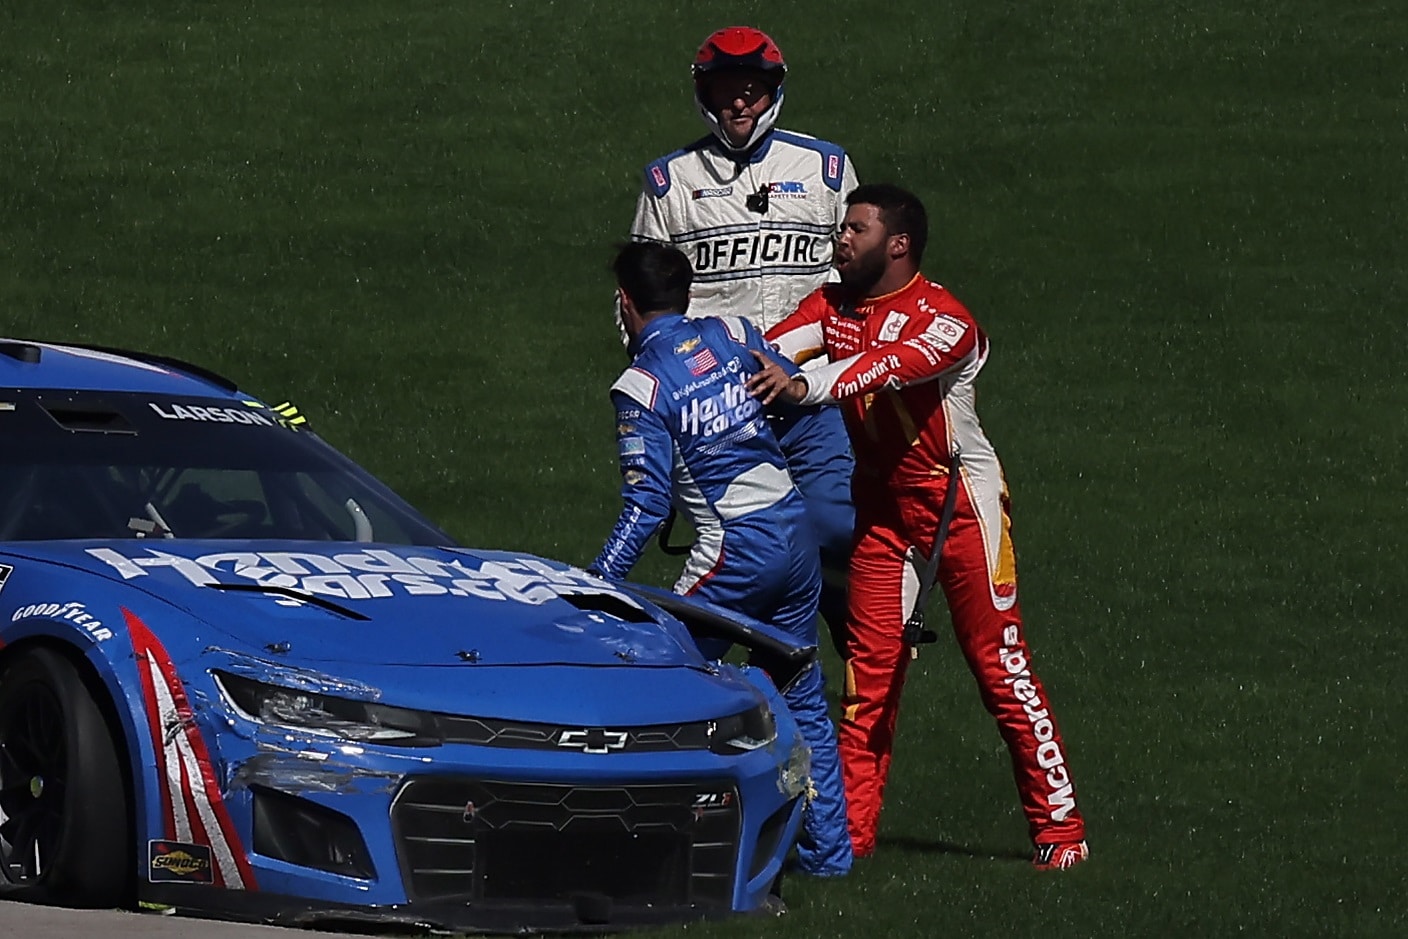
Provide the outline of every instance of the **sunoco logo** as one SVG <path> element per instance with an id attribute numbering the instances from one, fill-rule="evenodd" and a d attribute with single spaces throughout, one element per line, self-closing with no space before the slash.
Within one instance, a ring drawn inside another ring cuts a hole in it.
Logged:
<path id="1" fill-rule="evenodd" d="M 178 875 L 186 876 L 198 871 L 209 869 L 209 862 L 204 859 L 195 857 L 183 851 L 174 851 L 174 852 L 156 857 L 152 862 L 153 869 L 169 871 Z"/>
<path id="2" fill-rule="evenodd" d="M 149 879 L 153 882 L 184 882 L 213 883 L 213 872 L 211 850 L 209 846 L 196 844 L 164 841 L 151 841 L 149 845 Z"/>

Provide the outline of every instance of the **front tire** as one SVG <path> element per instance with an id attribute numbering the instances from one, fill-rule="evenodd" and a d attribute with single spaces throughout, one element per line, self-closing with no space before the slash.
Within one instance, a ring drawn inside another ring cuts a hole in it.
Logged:
<path id="1" fill-rule="evenodd" d="M 19 654 L 0 669 L 0 897 L 66 906 L 101 908 L 121 906 L 129 899 L 131 879 L 130 821 L 124 773 L 111 732 L 96 699 L 75 663 L 53 650 L 41 648 Z"/>

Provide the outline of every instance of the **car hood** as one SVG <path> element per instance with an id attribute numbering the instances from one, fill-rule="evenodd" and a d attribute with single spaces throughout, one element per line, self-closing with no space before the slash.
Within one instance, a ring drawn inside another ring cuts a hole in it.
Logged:
<path id="1" fill-rule="evenodd" d="M 275 650 L 293 661 L 379 665 L 554 665 L 706 668 L 706 662 L 684 627 L 669 615 L 576 568 L 534 556 L 500 551 L 317 542 L 145 541 L 119 540 L 12 544 L 5 549 L 10 556 L 75 568 L 163 599 L 228 636 L 235 645 L 263 655 Z M 160 634 L 160 623 L 147 624 Z"/>

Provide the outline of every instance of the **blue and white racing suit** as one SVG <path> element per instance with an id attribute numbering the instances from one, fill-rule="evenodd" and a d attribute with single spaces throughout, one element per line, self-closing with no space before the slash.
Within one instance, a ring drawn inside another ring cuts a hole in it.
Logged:
<path id="1" fill-rule="evenodd" d="M 694 271 L 689 316 L 743 316 L 764 331 L 789 316 L 804 297 L 836 275 L 832 269 L 833 239 L 846 211 L 845 198 L 858 184 L 853 164 L 845 151 L 832 142 L 776 128 L 743 158 L 727 152 L 712 135 L 647 164 L 630 237 L 672 244 L 690 257 Z M 805 499 L 827 574 L 820 606 L 834 637 L 840 637 L 846 622 L 846 584 L 854 521 L 850 490 L 854 466 L 849 439 L 837 408 L 829 406 L 770 407 L 772 423 L 795 483 Z"/>
<path id="2" fill-rule="evenodd" d="M 677 313 L 650 319 L 632 347 L 634 361 L 611 389 L 616 413 L 624 508 L 592 568 L 609 577 L 626 577 L 674 504 L 693 524 L 697 539 L 674 589 L 776 626 L 808 643 L 816 643 L 820 568 L 815 538 L 777 442 L 759 403 L 747 392 L 744 382 L 760 368 L 749 350 L 770 350 L 755 326 L 739 317 L 687 319 Z M 785 698 L 810 748 L 813 787 L 798 848 L 800 867 L 811 874 L 840 875 L 850 870 L 852 858 L 835 732 L 827 710 L 819 662 L 785 691 Z"/>

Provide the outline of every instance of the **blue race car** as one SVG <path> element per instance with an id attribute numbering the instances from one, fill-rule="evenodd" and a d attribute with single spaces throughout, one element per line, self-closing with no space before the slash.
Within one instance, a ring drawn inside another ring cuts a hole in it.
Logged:
<path id="1" fill-rule="evenodd" d="M 464 548 L 314 433 L 214 374 L 164 357 L 90 347 L 0 340 L 0 898 L 79 906 L 151 906 L 243 920 L 327 926 L 360 922 L 454 930 L 578 930 L 778 909 L 774 887 L 800 822 L 809 756 L 776 688 L 814 663 L 814 652 L 780 633 L 654 589 L 599 580 L 572 566 L 524 554 Z M 728 665 L 713 656 L 733 642 L 748 647 L 762 667 Z"/>

